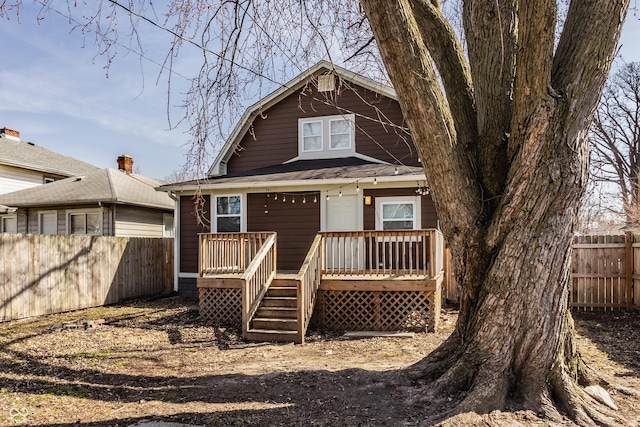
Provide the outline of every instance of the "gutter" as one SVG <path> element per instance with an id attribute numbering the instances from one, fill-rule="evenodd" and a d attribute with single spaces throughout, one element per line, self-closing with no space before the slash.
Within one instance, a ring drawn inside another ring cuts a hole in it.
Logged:
<path id="1" fill-rule="evenodd" d="M 174 201 L 174 216 L 173 221 L 174 243 L 174 292 L 178 293 L 179 289 L 179 281 L 180 259 L 179 243 L 180 239 L 179 232 L 180 228 L 178 226 L 180 219 L 180 199 L 172 191 L 167 191 L 168 196 Z"/>
<path id="2" fill-rule="evenodd" d="M 377 177 L 355 178 L 349 178 L 293 180 L 267 181 L 269 180 L 239 182 L 235 183 L 231 182 L 222 182 L 218 184 L 207 183 L 183 185 L 170 185 L 159 187 L 159 191 L 184 191 L 208 189 L 252 189 L 257 188 L 262 189 L 266 187 L 272 188 L 281 187 L 292 187 L 331 186 L 343 186 L 351 184 L 373 184 L 375 179 L 379 183 L 396 183 L 410 181 L 425 181 L 427 177 L 423 174 L 417 175 L 404 175 Z"/>

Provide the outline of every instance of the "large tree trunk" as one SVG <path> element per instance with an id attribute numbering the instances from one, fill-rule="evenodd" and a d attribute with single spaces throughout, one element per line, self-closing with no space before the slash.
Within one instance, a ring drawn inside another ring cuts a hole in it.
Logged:
<path id="1" fill-rule="evenodd" d="M 514 0 L 465 2 L 464 19 L 468 45 L 469 66 L 435 0 L 399 0 L 392 5 L 362 0 L 363 5 L 422 160 L 446 238 L 452 250 L 455 274 L 462 289 L 460 315 L 454 333 L 442 346 L 410 370 L 410 378 L 423 384 L 417 397 L 426 402 L 453 399 L 443 416 L 468 411 L 484 413 L 497 409 L 529 409 L 555 420 L 565 413 L 581 425 L 618 423 L 609 410 L 590 401 L 579 386 L 588 381 L 575 350 L 573 324 L 567 307 L 570 245 L 580 199 L 587 183 L 589 156 L 587 129 L 605 81 L 628 2 L 624 0 L 608 2 L 606 7 L 594 0 L 572 1 L 562 36 L 554 53 L 555 1 L 521 2 Z"/>

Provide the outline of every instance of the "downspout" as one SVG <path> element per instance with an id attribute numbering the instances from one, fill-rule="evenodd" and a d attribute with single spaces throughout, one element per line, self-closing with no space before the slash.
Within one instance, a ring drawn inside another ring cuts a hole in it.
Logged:
<path id="1" fill-rule="evenodd" d="M 174 208 L 173 231 L 174 233 L 174 292 L 179 293 L 179 281 L 180 259 L 179 242 L 180 238 L 179 234 L 181 229 L 178 226 L 180 219 L 180 198 L 176 196 L 173 192 L 168 191 L 167 193 L 171 199 L 173 199 L 175 203 Z"/>

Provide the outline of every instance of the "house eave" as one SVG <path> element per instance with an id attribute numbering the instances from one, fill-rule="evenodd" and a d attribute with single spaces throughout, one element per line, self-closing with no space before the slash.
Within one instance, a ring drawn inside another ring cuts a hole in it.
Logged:
<path id="1" fill-rule="evenodd" d="M 44 173 L 47 174 L 56 175 L 66 177 L 71 177 L 79 174 L 64 170 L 44 167 L 37 165 L 24 162 L 11 161 L 4 159 L 0 161 L 0 164 L 11 167 Z"/>
<path id="2" fill-rule="evenodd" d="M 286 187 L 314 187 L 318 188 L 330 186 L 337 186 L 373 184 L 376 182 L 382 184 L 395 184 L 405 182 L 409 184 L 414 185 L 416 181 L 426 181 L 426 176 L 423 174 L 414 174 L 412 175 L 406 175 L 387 177 L 367 177 L 359 179 L 351 178 L 322 179 L 314 180 L 293 180 L 271 181 L 257 180 L 252 182 L 224 183 L 206 183 L 182 185 L 168 185 L 157 188 L 158 191 L 173 192 L 179 193 L 184 192 L 216 190 L 263 189 L 267 188 L 272 189 Z"/>

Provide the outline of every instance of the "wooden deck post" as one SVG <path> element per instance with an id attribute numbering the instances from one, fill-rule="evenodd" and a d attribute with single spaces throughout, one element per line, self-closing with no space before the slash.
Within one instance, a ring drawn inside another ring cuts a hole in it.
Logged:
<path id="1" fill-rule="evenodd" d="M 626 266 L 626 275 L 625 298 L 626 308 L 630 309 L 632 305 L 633 291 L 633 276 L 635 268 L 634 261 L 634 250 L 633 245 L 634 237 L 632 232 L 628 231 L 625 234 L 625 244 Z"/>

